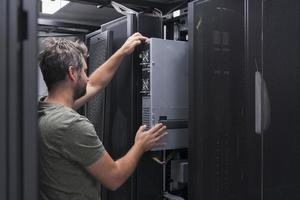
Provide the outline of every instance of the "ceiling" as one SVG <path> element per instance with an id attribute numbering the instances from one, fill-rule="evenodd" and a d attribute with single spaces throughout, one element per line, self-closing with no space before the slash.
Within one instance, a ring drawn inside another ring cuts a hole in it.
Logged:
<path id="1" fill-rule="evenodd" d="M 61 26 L 56 22 L 68 23 L 69 27 L 76 24 L 78 26 L 83 25 L 85 29 L 87 25 L 92 27 L 89 29 L 95 29 L 99 28 L 102 24 L 118 18 L 122 16 L 110 6 L 110 1 L 104 0 L 70 0 L 72 1 L 60 10 L 52 15 L 44 14 L 40 13 L 39 18 L 39 26 L 43 30 L 50 31 L 56 30 L 53 27 Z M 158 8 L 164 13 L 165 13 L 177 7 L 187 0 L 134 0 L 120 0 L 116 2 L 137 11 L 153 10 L 153 8 Z M 97 8 L 97 6 L 100 7 L 102 8 Z"/>
<path id="2" fill-rule="evenodd" d="M 74 23 L 90 25 L 99 26 L 104 23 L 120 17 L 122 16 L 122 15 L 118 13 L 112 8 L 102 8 L 98 9 L 96 5 L 91 5 L 78 3 L 70 2 L 70 3 L 52 15 L 46 14 L 41 14 L 40 12 L 40 18 L 45 19 L 49 19 L 63 22 L 67 22 Z"/>

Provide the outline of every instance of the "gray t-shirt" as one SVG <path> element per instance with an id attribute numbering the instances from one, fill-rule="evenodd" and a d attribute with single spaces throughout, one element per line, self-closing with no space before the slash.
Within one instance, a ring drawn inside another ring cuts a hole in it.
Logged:
<path id="1" fill-rule="evenodd" d="M 101 157 L 105 151 L 104 147 L 97 135 L 93 126 L 86 117 L 82 116 L 72 109 L 62 105 L 48 103 L 40 101 L 38 112 L 39 116 L 40 138 L 40 200 L 96 200 L 100 199 L 98 182 L 85 170 L 85 167 L 91 165 Z"/>

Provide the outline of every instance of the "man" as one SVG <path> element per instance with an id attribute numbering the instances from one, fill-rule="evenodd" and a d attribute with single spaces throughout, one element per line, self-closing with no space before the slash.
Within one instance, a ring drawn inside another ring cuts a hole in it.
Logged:
<path id="1" fill-rule="evenodd" d="M 159 141 L 166 133 L 166 127 L 161 124 L 157 124 L 151 130 L 145 131 L 146 126 L 141 126 L 136 134 L 135 143 L 125 156 L 115 161 L 110 156 L 107 152 L 97 136 L 94 128 L 87 118 L 78 114 L 75 110 L 92 98 L 109 83 L 116 71 L 124 56 L 131 54 L 134 50 L 136 46 L 148 39 L 137 32 L 128 38 L 120 49 L 88 78 L 86 75 L 87 66 L 85 60 L 87 53 L 86 47 L 73 42 L 61 39 L 50 39 L 44 43 L 44 49 L 40 55 L 40 67 L 46 84 L 48 89 L 48 96 L 39 102 L 39 123 L 41 135 L 40 144 L 41 153 L 40 156 L 40 194 L 42 200 L 95 200 L 99 199 L 97 181 L 113 191 L 125 182 L 132 173 L 136 167 L 139 159 L 145 151 L 163 145 Z"/>

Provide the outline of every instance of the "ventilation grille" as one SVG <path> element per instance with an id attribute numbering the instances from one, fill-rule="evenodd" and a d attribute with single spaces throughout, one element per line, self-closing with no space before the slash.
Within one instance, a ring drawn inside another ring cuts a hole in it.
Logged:
<path id="1" fill-rule="evenodd" d="M 150 128 L 151 117 L 150 112 L 150 108 L 148 107 L 144 107 L 142 113 L 142 123 L 145 125 L 147 125 L 147 128 Z"/>
<path id="2" fill-rule="evenodd" d="M 109 56 L 108 36 L 106 32 L 103 32 L 89 39 L 89 52 L 91 53 L 89 57 L 89 70 L 88 68 L 89 74 L 90 74 L 97 69 L 100 65 L 104 63 Z M 91 122 L 94 126 L 98 136 L 103 142 L 104 132 L 104 125 L 105 103 L 105 89 L 98 94 L 95 98 L 88 102 L 87 106 L 86 115 L 87 117 Z"/>
<path id="3" fill-rule="evenodd" d="M 108 57 L 108 47 L 107 38 L 103 37 L 101 37 L 101 33 L 100 35 L 94 36 L 96 38 L 92 38 L 91 41 L 89 48 L 90 55 L 89 58 L 89 73 L 91 73 L 96 69 L 102 64 L 105 62 Z"/>

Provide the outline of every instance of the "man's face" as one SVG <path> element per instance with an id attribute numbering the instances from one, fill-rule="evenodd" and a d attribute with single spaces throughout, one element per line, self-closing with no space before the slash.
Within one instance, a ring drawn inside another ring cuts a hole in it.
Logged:
<path id="1" fill-rule="evenodd" d="M 78 99 L 86 94 L 86 90 L 88 79 L 86 72 L 87 74 L 87 66 L 85 61 L 83 61 L 83 67 L 81 69 L 78 73 L 77 86 L 76 84 L 75 93 L 74 100 Z"/>

